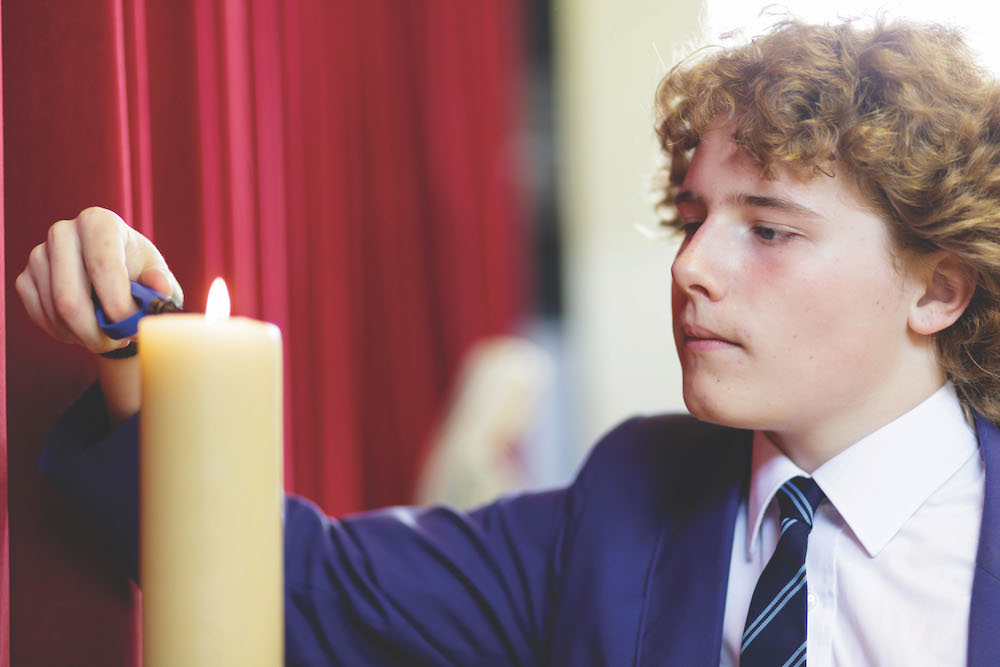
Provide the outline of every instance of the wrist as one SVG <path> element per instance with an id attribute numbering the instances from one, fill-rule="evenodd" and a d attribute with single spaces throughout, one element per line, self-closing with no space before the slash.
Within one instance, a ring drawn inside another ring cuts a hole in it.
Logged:
<path id="1" fill-rule="evenodd" d="M 139 411 L 141 402 L 139 360 L 138 356 L 134 356 L 117 359 L 109 359 L 98 355 L 97 364 L 98 376 L 110 421 L 113 427 L 116 427 Z"/>
<path id="2" fill-rule="evenodd" d="M 133 357 L 138 354 L 138 345 L 136 341 L 132 340 L 126 345 L 117 349 L 102 353 L 98 355 L 107 359 L 125 359 Z"/>

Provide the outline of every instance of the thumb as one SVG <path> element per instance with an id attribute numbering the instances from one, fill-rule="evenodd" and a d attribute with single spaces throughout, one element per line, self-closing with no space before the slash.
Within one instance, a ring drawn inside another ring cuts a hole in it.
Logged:
<path id="1" fill-rule="evenodd" d="M 125 227 L 126 239 L 124 250 L 125 260 L 130 278 L 165 295 L 170 297 L 179 305 L 183 305 L 183 292 L 179 284 L 168 267 L 161 253 L 151 242 L 132 228 Z"/>
<path id="2" fill-rule="evenodd" d="M 183 305 L 183 294 L 177 281 L 168 270 L 158 267 L 151 267 L 143 270 L 137 278 L 138 282 L 162 294 L 172 298 L 179 305 Z"/>

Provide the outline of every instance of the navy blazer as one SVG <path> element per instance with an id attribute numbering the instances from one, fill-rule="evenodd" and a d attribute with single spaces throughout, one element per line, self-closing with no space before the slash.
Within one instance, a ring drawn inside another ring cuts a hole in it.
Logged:
<path id="1" fill-rule="evenodd" d="M 292 665 L 710 665 L 719 664 L 724 611 L 736 513 L 749 483 L 751 433 L 707 424 L 686 416 L 659 416 L 626 421 L 596 444 L 573 484 L 564 489 L 509 496 L 466 514 L 445 508 L 391 508 L 333 520 L 307 501 L 289 495 L 285 507 L 286 663 Z M 137 566 L 137 429 L 135 419 L 109 435 L 100 394 L 93 389 L 59 421 L 39 465 L 76 502 L 93 515 L 117 546 L 134 577 Z M 1000 432 L 985 419 L 976 421 L 986 472 L 985 505 L 972 595 L 968 665 L 981 666 L 1000 662 L 1000 565 L 997 494 L 1000 489 Z"/>

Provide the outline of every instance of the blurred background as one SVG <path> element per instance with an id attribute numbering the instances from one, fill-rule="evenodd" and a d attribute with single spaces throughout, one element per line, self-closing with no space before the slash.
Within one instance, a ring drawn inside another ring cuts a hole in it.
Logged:
<path id="1" fill-rule="evenodd" d="M 469 506 L 509 491 L 566 484 L 600 434 L 632 414 L 683 410 L 669 318 L 669 268 L 676 242 L 657 228 L 652 93 L 666 70 L 690 51 L 732 29 L 756 35 L 784 8 L 811 20 L 873 12 L 873 4 L 787 2 L 762 14 L 760 6 L 734 0 L 448 0 L 2 0 L 5 312 L 4 461 L 0 466 L 0 665 L 135 665 L 139 659 L 136 591 L 87 521 L 37 471 L 35 463 L 54 420 L 94 378 L 88 354 L 47 340 L 29 323 L 12 284 L 49 225 L 94 204 L 112 208 L 159 246 L 185 289 L 188 309 L 201 310 L 212 278 L 222 274 L 231 288 L 234 312 L 278 323 L 285 342 L 285 477 L 288 490 L 311 497 L 333 516 L 393 503 L 440 502 Z M 968 36 L 991 65 L 997 59 L 989 7 L 954 1 L 942 7 L 912 0 L 887 12 L 972 26 Z"/>

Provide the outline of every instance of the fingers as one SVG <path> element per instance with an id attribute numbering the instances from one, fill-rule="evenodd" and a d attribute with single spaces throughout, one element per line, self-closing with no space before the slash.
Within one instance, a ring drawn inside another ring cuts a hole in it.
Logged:
<path id="1" fill-rule="evenodd" d="M 15 282 L 15 288 L 22 301 L 31 320 L 44 331 L 51 336 L 58 339 L 42 309 L 37 290 L 31 277 L 29 272 L 26 268 L 17 278 Z"/>
<path id="2" fill-rule="evenodd" d="M 46 241 L 31 252 L 27 266 L 14 284 L 31 319 L 44 331 L 58 340 L 80 344 L 95 352 L 107 351 L 126 343 L 108 338 L 98 325 L 91 293 L 96 293 L 108 320 L 118 322 L 128 317 L 138 309 L 130 293 L 130 280 L 135 280 L 173 298 L 182 305 L 183 292 L 156 247 L 111 211 L 95 207 L 84 210 L 75 220 L 57 222 L 50 228 Z"/>
<path id="3" fill-rule="evenodd" d="M 25 305 L 31 319 L 52 337 L 65 342 L 76 342 L 74 338 L 58 319 L 51 297 L 49 275 L 49 263 L 44 244 L 35 247 L 29 256 L 28 265 L 16 281 L 15 286 Z"/>
<path id="4" fill-rule="evenodd" d="M 135 312 L 136 306 L 131 296 L 129 282 L 130 278 L 125 256 L 125 245 L 128 228 L 118 215 L 105 209 L 89 208 L 80 213 L 75 223 L 85 270 L 106 314 L 111 321 L 120 321 Z"/>
<path id="5" fill-rule="evenodd" d="M 71 221 L 59 221 L 50 228 L 46 248 L 49 265 L 50 292 L 55 317 L 59 323 L 75 337 L 78 342 L 94 352 L 103 352 L 114 348 L 119 344 L 106 337 L 98 325 L 91 296 L 91 283 L 85 268 L 81 250 L 81 244 L 75 223 Z"/>

